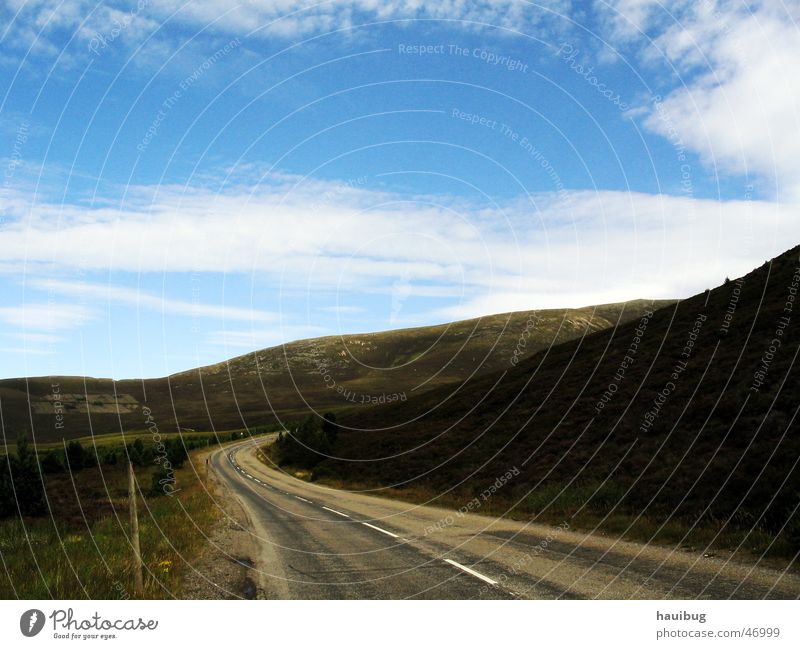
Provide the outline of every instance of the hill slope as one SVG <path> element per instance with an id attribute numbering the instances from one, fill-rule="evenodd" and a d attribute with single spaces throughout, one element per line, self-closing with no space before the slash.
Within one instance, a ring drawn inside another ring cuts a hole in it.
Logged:
<path id="1" fill-rule="evenodd" d="M 433 390 L 403 403 L 350 413 L 339 421 L 355 430 L 342 430 L 334 453 L 344 459 L 327 459 L 317 466 L 314 475 L 365 485 L 411 487 L 425 495 L 456 494 L 465 501 L 495 484 L 498 477 L 518 471 L 493 497 L 496 502 L 536 514 L 569 501 L 578 509 L 591 509 L 604 515 L 615 509 L 668 521 L 674 517 L 693 522 L 731 519 L 731 525 L 779 532 L 794 513 L 789 525 L 795 543 L 800 542 L 798 518 L 800 438 L 796 417 L 800 399 L 797 360 L 800 338 L 800 301 L 794 302 L 800 283 L 798 247 L 737 280 L 657 311 L 653 316 L 550 348 L 503 372 L 479 376 L 456 387 Z"/>
<path id="2" fill-rule="evenodd" d="M 585 335 L 640 316 L 644 311 L 667 302 L 638 301 L 578 309 L 510 313 L 436 326 L 369 334 L 328 337 L 299 341 L 237 357 L 225 362 L 158 379 L 117 381 L 78 377 L 14 379 L 0 381 L 0 404 L 6 436 L 10 440 L 32 429 L 38 442 L 85 435 L 146 429 L 154 422 L 162 432 L 179 429 L 218 430 L 274 424 L 276 415 L 293 418 L 311 408 L 324 411 L 407 399 L 412 394 L 478 374 L 497 370 L 551 345 Z"/>

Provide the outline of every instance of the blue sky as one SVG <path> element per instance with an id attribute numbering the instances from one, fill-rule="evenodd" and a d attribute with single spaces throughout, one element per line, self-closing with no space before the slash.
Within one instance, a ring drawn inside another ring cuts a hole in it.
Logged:
<path id="1" fill-rule="evenodd" d="M 575 306 L 639 298 L 683 297 L 745 272 L 797 243 L 800 145 L 798 3 L 674 2 L 668 12 L 649 0 L 602 2 L 443 2 L 432 8 L 410 0 L 308 3 L 142 0 L 138 3 L 37 0 L 11 0 L 0 11 L 0 161 L 4 170 L 0 195 L 0 345 L 3 375 L 159 376 L 299 338 L 421 325 L 514 310 Z"/>

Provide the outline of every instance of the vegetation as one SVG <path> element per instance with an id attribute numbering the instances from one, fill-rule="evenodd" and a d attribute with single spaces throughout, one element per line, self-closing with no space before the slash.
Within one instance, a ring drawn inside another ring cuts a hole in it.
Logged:
<path id="1" fill-rule="evenodd" d="M 305 469 L 312 469 L 330 455 L 337 441 L 338 429 L 336 422 L 336 416 L 332 413 L 327 413 L 321 420 L 316 416 L 310 415 L 300 422 L 286 430 L 280 432 L 277 439 L 273 444 L 266 447 L 269 459 L 278 466 Z"/>
<path id="2" fill-rule="evenodd" d="M 18 443 L 16 455 L 7 457 L 0 465 L 0 519 L 18 513 L 23 516 L 36 516 L 45 512 L 45 503 L 44 492 L 40 478 L 40 473 L 35 454 L 28 445 L 26 439 L 22 438 Z"/>
<path id="3" fill-rule="evenodd" d="M 717 543 L 726 539 L 754 551 L 793 556 L 800 548 L 800 476 L 796 463 L 800 450 L 796 412 L 800 397 L 800 378 L 796 358 L 800 344 L 800 304 L 793 302 L 799 284 L 797 247 L 741 279 L 655 312 L 652 317 L 565 343 L 530 357 L 508 372 L 470 378 L 459 385 L 427 391 L 405 402 L 342 414 L 336 459 L 328 458 L 315 465 L 312 478 L 333 483 L 377 487 L 414 499 L 459 502 L 473 497 L 514 466 L 521 472 L 491 499 L 496 510 L 527 518 L 585 520 L 613 529 L 656 537 L 666 529 L 681 530 L 687 539 L 700 528 Z"/>
<path id="4" fill-rule="evenodd" d="M 316 412 L 335 412 L 406 400 L 415 392 L 441 386 L 471 376 L 506 368 L 553 344 L 567 341 L 638 318 L 643 311 L 668 302 L 634 302 L 576 309 L 562 309 L 502 314 L 443 325 L 369 334 L 317 338 L 257 351 L 222 363 L 156 379 L 116 381 L 83 377 L 36 377 L 0 381 L 0 391 L 6 435 L 13 439 L 26 433 L 39 444 L 80 437 L 90 427 L 99 434 L 124 431 L 127 436 L 156 422 L 162 434 L 180 431 L 185 438 L 195 430 L 246 429 L 253 433 L 253 425 L 276 427 L 286 421 L 304 417 L 310 405 Z"/>
<path id="5" fill-rule="evenodd" d="M 17 441 L 16 451 L 0 458 L 0 555 L 5 568 L 0 574 L 0 598 L 48 599 L 53 598 L 121 599 L 131 597 L 132 581 L 128 507 L 128 459 L 134 463 L 140 492 L 139 507 L 140 536 L 145 570 L 145 598 L 171 597 L 177 595 L 183 577 L 205 545 L 206 536 L 219 514 L 203 483 L 205 471 L 197 472 L 193 464 L 187 466 L 190 451 L 221 442 L 217 436 L 207 434 L 181 438 L 138 438 L 127 443 L 100 443 L 89 449 L 78 441 L 37 454 L 24 438 Z"/>
<path id="6" fill-rule="evenodd" d="M 127 468 L 123 463 L 109 467 L 92 467 L 83 471 L 79 480 L 71 480 L 67 473 L 45 479 L 50 513 L 43 516 L 10 517 L 0 521 L 0 548 L 5 568 L 0 574 L 0 598 L 51 599 L 126 599 L 132 596 L 132 564 L 129 537 L 127 486 Z M 175 475 L 180 491 L 171 497 L 146 493 L 139 501 L 140 539 L 145 570 L 144 598 L 163 598 L 178 595 L 183 577 L 205 545 L 205 537 L 216 519 L 215 509 L 198 477 L 191 468 L 184 468 Z M 136 471 L 141 490 L 145 486 L 154 470 L 149 467 Z"/>

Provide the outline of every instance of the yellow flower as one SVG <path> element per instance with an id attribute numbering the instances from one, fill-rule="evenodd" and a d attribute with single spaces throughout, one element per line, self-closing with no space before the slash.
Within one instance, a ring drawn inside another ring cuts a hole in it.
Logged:
<path id="1" fill-rule="evenodd" d="M 172 565 L 172 561 L 170 560 L 163 560 L 158 563 L 158 565 L 164 574 L 168 574 L 170 569 Z"/>

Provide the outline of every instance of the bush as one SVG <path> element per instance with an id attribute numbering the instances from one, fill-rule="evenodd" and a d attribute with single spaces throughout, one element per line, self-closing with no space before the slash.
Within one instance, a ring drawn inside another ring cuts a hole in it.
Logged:
<path id="1" fill-rule="evenodd" d="M 18 512 L 26 516 L 34 516 L 43 514 L 46 510 L 43 482 L 36 454 L 29 449 L 26 437 L 21 437 L 17 444 L 17 455 L 7 457 L 0 473 L 0 515 L 8 516 Z"/>
<path id="2" fill-rule="evenodd" d="M 0 459 L 3 462 L 0 465 L 0 518 L 6 518 L 16 512 L 16 503 L 11 482 L 10 465 L 12 458 L 9 456 L 5 456 Z"/>
<path id="3" fill-rule="evenodd" d="M 188 453 L 186 448 L 182 439 L 178 438 L 175 438 L 166 440 L 165 445 L 167 459 L 173 468 L 181 468 L 188 457 Z"/>
<path id="4" fill-rule="evenodd" d="M 81 443 L 75 440 L 68 443 L 66 451 L 66 456 L 67 466 L 71 472 L 75 472 L 80 471 L 84 466 L 85 453 Z"/>
<path id="5" fill-rule="evenodd" d="M 275 445 L 275 459 L 279 466 L 289 465 L 304 468 L 312 468 L 328 456 L 331 449 L 331 445 L 327 436 L 323 431 L 317 418 L 310 414 L 299 426 L 295 426 L 292 431 L 281 432 Z"/>
<path id="6" fill-rule="evenodd" d="M 134 464 L 134 466 L 143 466 L 152 462 L 153 458 L 153 454 L 152 449 L 145 448 L 143 441 L 138 438 L 131 444 L 126 446 L 126 452 L 130 462 Z"/>
<path id="7" fill-rule="evenodd" d="M 50 451 L 42 457 L 40 464 L 43 472 L 49 474 L 62 473 L 65 469 L 64 456 L 61 452 L 55 451 Z"/>
<path id="8" fill-rule="evenodd" d="M 329 445 L 332 449 L 335 445 L 338 437 L 339 427 L 335 414 L 330 412 L 323 415 L 322 430 L 326 437 Z"/>
<path id="9" fill-rule="evenodd" d="M 157 469 L 151 476 L 151 485 L 148 493 L 152 497 L 157 497 L 169 494 L 176 491 L 175 486 L 176 482 L 174 470 L 165 462 L 160 462 Z"/>

